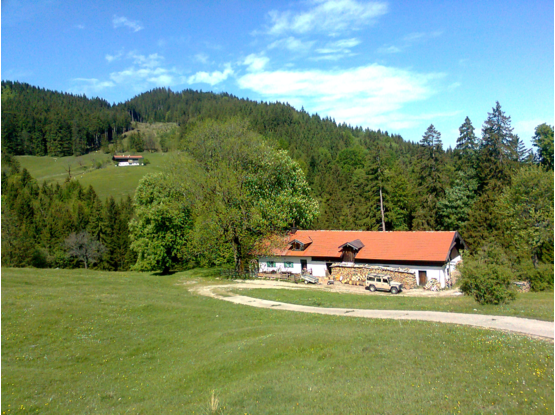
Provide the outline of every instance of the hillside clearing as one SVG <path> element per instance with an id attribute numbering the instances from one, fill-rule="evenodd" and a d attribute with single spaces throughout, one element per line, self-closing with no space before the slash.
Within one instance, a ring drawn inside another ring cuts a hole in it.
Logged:
<path id="1" fill-rule="evenodd" d="M 22 168 L 27 168 L 33 178 L 40 184 L 45 181 L 62 183 L 69 177 L 68 170 L 70 170 L 72 178 L 79 181 L 85 188 L 92 185 L 99 198 L 105 199 L 112 195 L 116 200 L 133 195 L 140 179 L 146 174 L 160 171 L 170 157 L 172 153 L 133 153 L 142 155 L 151 162 L 145 166 L 123 167 L 115 167 L 110 154 L 104 154 L 100 152 L 94 152 L 83 156 L 55 157 L 16 156 Z M 95 166 L 101 164 L 100 169 Z"/>

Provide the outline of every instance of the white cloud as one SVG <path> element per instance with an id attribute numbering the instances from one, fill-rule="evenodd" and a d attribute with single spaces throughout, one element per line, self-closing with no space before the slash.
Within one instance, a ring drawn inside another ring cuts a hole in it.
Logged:
<path id="1" fill-rule="evenodd" d="M 387 13 L 387 3 L 383 2 L 361 2 L 354 0 L 311 0 L 312 8 L 303 12 L 296 12 L 288 11 L 282 12 L 275 10 L 269 12 L 268 16 L 271 23 L 265 33 L 272 35 L 281 35 L 289 33 L 305 34 L 311 32 L 320 32 L 332 35 L 345 31 L 354 30 L 366 25 L 372 24 L 376 18 Z"/>
<path id="2" fill-rule="evenodd" d="M 77 24 L 75 27 L 78 29 L 82 30 L 85 29 L 85 26 L 81 24 Z"/>
<path id="3" fill-rule="evenodd" d="M 110 78 L 114 83 L 133 86 L 137 90 L 141 90 L 147 88 L 149 83 L 158 86 L 169 86 L 178 83 L 177 72 L 173 69 L 168 69 L 160 67 L 156 68 L 151 68 L 145 67 L 139 68 L 133 66 L 122 71 L 110 73 Z"/>
<path id="4" fill-rule="evenodd" d="M 119 60 L 123 55 L 123 51 L 121 51 L 113 55 L 107 54 L 106 53 L 105 58 L 110 64 L 112 61 Z"/>
<path id="5" fill-rule="evenodd" d="M 210 73 L 202 71 L 198 72 L 191 76 L 187 77 L 187 83 L 191 84 L 200 83 L 205 83 L 213 86 L 217 84 L 226 80 L 230 76 L 234 74 L 233 70 L 228 63 L 225 67 L 224 71 L 215 71 Z"/>
<path id="6" fill-rule="evenodd" d="M 345 70 L 326 71 L 316 70 L 296 71 L 292 70 L 266 71 L 246 74 L 238 78 L 238 83 L 241 88 L 252 90 L 262 95 L 265 99 L 285 101 L 292 103 L 302 102 L 305 107 L 322 115 L 331 116 L 340 122 L 346 122 L 353 125 L 394 128 L 407 128 L 422 121 L 423 116 L 405 116 L 402 112 L 403 107 L 410 103 L 426 100 L 435 93 L 433 82 L 445 75 L 440 73 L 421 74 L 401 69 L 373 64 Z"/>
<path id="7" fill-rule="evenodd" d="M 111 88 L 115 86 L 115 83 L 111 81 L 101 81 L 95 78 L 76 78 L 71 80 L 75 85 L 70 88 L 69 92 L 80 94 L 78 93 L 83 93 L 89 95 L 98 93 L 108 88 Z"/>
<path id="8" fill-rule="evenodd" d="M 279 48 L 288 50 L 295 53 L 305 53 L 309 51 L 312 47 L 316 41 L 303 41 L 299 39 L 292 36 L 276 40 L 269 45 L 268 48 L 269 49 Z"/>
<path id="9" fill-rule="evenodd" d="M 334 42 L 330 42 L 325 45 L 325 47 L 315 49 L 316 52 L 322 54 L 335 54 L 339 53 L 343 54 L 346 53 L 350 53 L 350 49 L 356 46 L 362 42 L 358 39 L 353 38 L 349 39 L 342 39 Z"/>
<path id="10" fill-rule="evenodd" d="M 251 54 L 247 56 L 243 62 L 244 63 L 242 64 L 247 66 L 247 70 L 253 72 L 257 72 L 263 70 L 269 61 L 269 60 L 270 59 L 265 56 L 260 56 L 255 54 Z"/>
<path id="11" fill-rule="evenodd" d="M 143 29 L 142 23 L 140 21 L 136 21 L 130 20 L 127 18 L 123 16 L 118 17 L 117 15 L 114 15 L 112 21 L 113 26 L 114 28 L 118 28 L 123 26 L 127 27 L 131 29 L 135 32 L 137 32 Z"/>
<path id="12" fill-rule="evenodd" d="M 127 54 L 127 58 L 132 59 L 135 64 L 145 67 L 150 68 L 154 68 L 159 67 L 164 59 L 164 57 L 157 54 L 158 53 L 151 54 L 147 56 L 139 54 L 134 51 L 132 51 Z"/>
<path id="13" fill-rule="evenodd" d="M 455 82 L 451 84 L 447 87 L 448 91 L 452 91 L 461 86 L 461 83 L 459 82 Z"/>
<path id="14" fill-rule="evenodd" d="M 167 87 L 186 83 L 186 80 L 180 71 L 174 67 L 170 68 L 162 66 L 165 58 L 157 53 L 146 55 L 141 54 L 136 51 L 132 51 L 125 53 L 123 50 L 113 55 L 107 54 L 104 58 L 110 63 L 119 61 L 131 63 L 131 65 L 122 70 L 114 71 L 109 74 L 109 79 L 105 80 L 78 78 L 72 81 L 77 84 L 71 88 L 70 92 L 84 92 L 88 94 L 92 92 L 97 93 L 104 89 L 117 86 L 121 88 L 128 87 L 137 92 L 154 87 Z"/>

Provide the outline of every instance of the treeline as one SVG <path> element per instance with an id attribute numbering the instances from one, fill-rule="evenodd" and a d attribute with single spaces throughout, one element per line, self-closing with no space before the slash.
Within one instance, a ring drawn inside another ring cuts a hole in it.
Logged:
<path id="1" fill-rule="evenodd" d="M 2 266 L 24 267 L 31 266 L 42 268 L 73 268 L 82 265 L 79 257 L 69 255 L 72 235 L 85 234 L 90 241 L 97 241 L 101 247 L 102 255 L 95 259 L 97 268 L 108 270 L 128 270 L 136 261 L 136 256 L 130 249 L 128 224 L 133 215 L 133 202 L 129 197 L 118 203 L 111 197 L 104 202 L 100 200 L 91 186 L 85 189 L 75 180 L 69 180 L 62 184 L 38 184 L 31 176 L 26 169 L 20 170 L 17 160 L 10 156 L 3 155 L 1 184 L 2 188 Z"/>
<path id="2" fill-rule="evenodd" d="M 14 155 L 58 156 L 81 155 L 105 147 L 130 128 L 132 116 L 121 107 L 112 106 L 105 100 L 98 98 L 89 99 L 85 96 L 74 95 L 46 90 L 23 83 L 7 81 L 2 81 L 1 87 L 2 105 L 2 152 L 8 152 Z"/>

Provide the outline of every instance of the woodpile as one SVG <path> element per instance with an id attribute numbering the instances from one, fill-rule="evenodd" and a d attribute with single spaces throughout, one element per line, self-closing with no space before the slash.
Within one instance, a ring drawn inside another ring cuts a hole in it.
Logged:
<path id="1" fill-rule="evenodd" d="M 258 278 L 270 280 L 287 281 L 296 282 L 296 283 L 300 281 L 300 274 L 287 273 L 271 272 L 260 272 L 256 274 Z"/>
<path id="2" fill-rule="evenodd" d="M 517 293 L 518 292 L 522 292 L 520 293 L 529 292 L 531 288 L 530 282 L 526 281 L 516 281 L 512 283 L 515 285 Z"/>
<path id="3" fill-rule="evenodd" d="M 433 278 L 431 279 L 430 279 L 424 287 L 425 290 L 435 291 L 439 291 L 441 288 L 440 282 L 437 279 Z"/>
<path id="4" fill-rule="evenodd" d="M 334 281 L 338 281 L 344 284 L 363 286 L 365 285 L 366 275 L 371 273 L 372 274 L 391 276 L 393 281 L 398 282 L 403 284 L 403 289 L 407 290 L 415 287 L 417 283 L 415 272 L 405 268 L 398 268 L 374 266 L 361 264 L 343 264 L 339 263 L 331 265 L 332 271 L 332 278 Z"/>

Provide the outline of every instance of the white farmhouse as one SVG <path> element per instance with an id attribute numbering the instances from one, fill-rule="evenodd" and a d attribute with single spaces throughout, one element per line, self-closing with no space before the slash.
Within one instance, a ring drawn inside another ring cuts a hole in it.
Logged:
<path id="1" fill-rule="evenodd" d="M 456 265 L 461 261 L 461 252 L 466 246 L 458 232 L 433 232 L 421 231 L 409 232 L 399 231 L 387 232 L 353 231 L 297 230 L 288 234 L 286 242 L 283 247 L 273 249 L 271 254 L 259 258 L 259 272 L 283 272 L 300 273 L 305 270 L 315 276 L 322 277 L 331 275 L 331 266 L 338 263 L 365 264 L 384 267 L 408 269 L 414 272 L 418 285 L 425 285 L 430 279 L 436 279 L 443 289 L 449 281 Z"/>
<path id="2" fill-rule="evenodd" d="M 143 156 L 139 155 L 114 155 L 112 159 L 113 161 L 117 161 L 118 163 L 117 167 L 118 166 L 137 166 L 141 165 L 143 160 Z"/>

